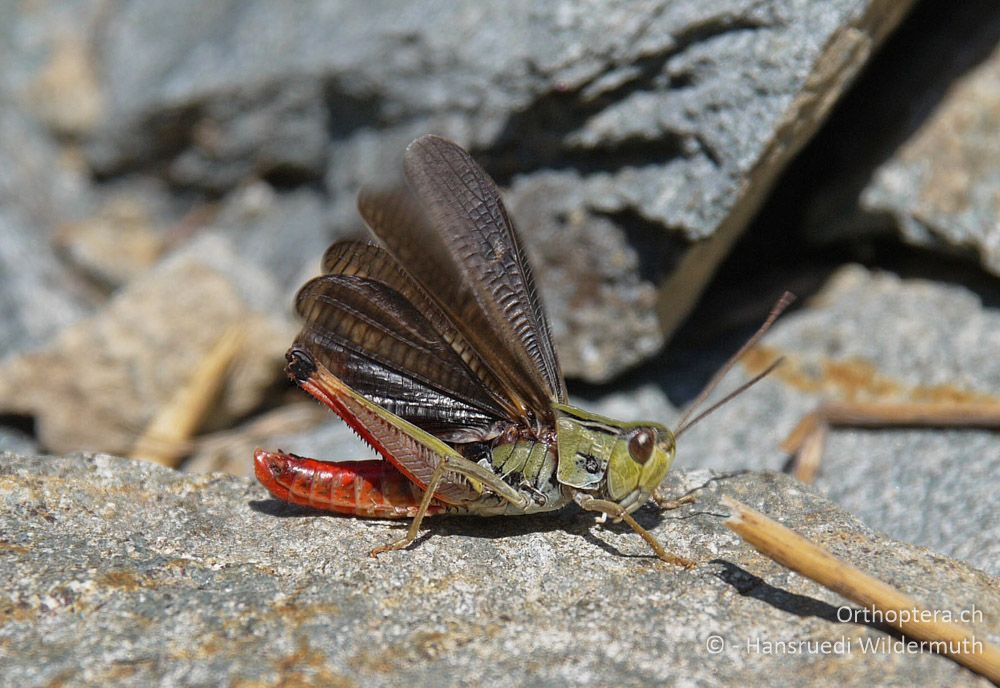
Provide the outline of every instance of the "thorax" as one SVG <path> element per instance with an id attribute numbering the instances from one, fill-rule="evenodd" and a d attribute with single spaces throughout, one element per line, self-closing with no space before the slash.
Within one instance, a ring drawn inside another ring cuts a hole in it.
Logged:
<path id="1" fill-rule="evenodd" d="M 470 507 L 470 511 L 483 514 L 507 515 L 514 513 L 535 513 L 559 509 L 571 501 L 571 492 L 556 479 L 558 459 L 555 434 L 543 438 L 502 436 L 491 442 L 471 446 L 466 451 L 466 457 L 488 468 L 508 484 L 527 497 L 528 505 L 524 510 L 518 509 L 505 502 L 492 505 L 487 499 L 477 506 Z"/>

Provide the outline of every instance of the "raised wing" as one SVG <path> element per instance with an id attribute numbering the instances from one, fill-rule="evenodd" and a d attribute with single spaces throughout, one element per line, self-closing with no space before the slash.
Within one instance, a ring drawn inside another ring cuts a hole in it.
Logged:
<path id="1" fill-rule="evenodd" d="M 396 263 L 388 253 L 377 246 L 356 242 L 339 242 L 330 247 L 324 259 L 325 274 L 308 282 L 299 292 L 295 306 L 305 322 L 294 346 L 304 350 L 351 388 L 392 413 L 445 440 L 455 442 L 476 441 L 493 437 L 517 417 L 516 410 L 465 340 L 425 292 Z"/>
<path id="2" fill-rule="evenodd" d="M 396 259 L 438 304 L 504 388 L 507 397 L 520 407 L 520 416 L 552 420 L 551 402 L 566 400 L 565 386 L 551 340 L 549 327 L 535 288 L 532 273 L 494 183 L 463 149 L 444 139 L 424 135 L 407 148 L 404 167 L 409 189 L 386 192 L 364 190 L 359 197 L 359 210 L 373 232 Z"/>

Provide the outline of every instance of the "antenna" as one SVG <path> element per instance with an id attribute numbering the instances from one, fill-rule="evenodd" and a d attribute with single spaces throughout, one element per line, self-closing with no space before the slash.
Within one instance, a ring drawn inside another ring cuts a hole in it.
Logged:
<path id="1" fill-rule="evenodd" d="M 716 388 L 740 358 L 760 340 L 786 308 L 794 301 L 795 297 L 791 292 L 786 291 L 774 305 L 765 321 L 758 329 L 724 365 L 718 370 L 691 404 L 679 422 L 674 433 L 675 438 L 708 415 L 758 382 L 770 373 L 782 362 L 784 358 L 779 358 L 764 371 L 703 412 L 692 418 L 693 414 L 698 408 Z"/>

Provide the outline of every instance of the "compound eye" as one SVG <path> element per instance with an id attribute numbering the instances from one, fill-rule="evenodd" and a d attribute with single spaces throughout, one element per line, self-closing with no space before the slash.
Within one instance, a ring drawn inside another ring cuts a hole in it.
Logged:
<path id="1" fill-rule="evenodd" d="M 652 430 L 643 428 L 636 431 L 629 440 L 628 447 L 631 457 L 638 463 L 643 465 L 647 463 L 651 457 L 655 443 L 655 437 Z"/>

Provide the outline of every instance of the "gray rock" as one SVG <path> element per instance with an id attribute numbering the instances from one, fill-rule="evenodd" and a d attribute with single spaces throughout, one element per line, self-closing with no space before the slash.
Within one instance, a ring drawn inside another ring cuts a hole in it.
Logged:
<path id="1" fill-rule="evenodd" d="M 660 232 L 647 228 L 644 236 L 638 227 L 633 235 L 625 235 L 626 218 L 582 212 L 588 201 L 580 175 L 573 171 L 539 173 L 516 179 L 507 198 L 512 216 L 532 218 L 531 222 L 521 224 L 519 229 L 528 246 L 529 255 L 548 312 L 558 314 L 552 327 L 563 370 L 588 380 L 608 380 L 623 367 L 637 365 L 660 350 L 665 340 L 655 313 L 657 297 L 654 283 L 643 269 L 667 253 L 666 243 Z"/>
<path id="2" fill-rule="evenodd" d="M 284 315 L 292 314 L 292 299 L 304 281 L 303 277 L 318 274 L 321 256 L 334 237 L 328 223 L 324 201 L 321 194 L 305 188 L 281 193 L 265 182 L 257 182 L 240 188 L 226 197 L 213 221 L 202 232 L 201 240 L 211 236 L 213 242 L 222 239 L 238 260 L 231 260 L 228 270 L 234 280 L 244 286 L 243 293 L 249 303 L 265 312 Z M 238 273 L 245 270 L 249 273 L 242 276 Z"/>
<path id="3" fill-rule="evenodd" d="M 0 451 L 29 455 L 39 453 L 40 449 L 37 443 L 29 432 L 21 429 L 5 426 L 0 427 Z"/>
<path id="4" fill-rule="evenodd" d="M 957 6 L 935 2 L 920 3 L 899 30 L 873 60 L 865 74 L 838 105 L 827 126 L 778 188 L 782 197 L 771 204 L 778 223 L 803 228 L 809 239 L 821 243 L 894 235 L 911 244 L 975 261 L 996 275 L 999 263 L 996 247 L 998 204 L 997 130 L 1000 11 L 991 0 L 973 0 Z"/>
<path id="5" fill-rule="evenodd" d="M 81 318 L 88 310 L 86 301 L 75 297 L 72 281 L 68 279 L 50 245 L 32 232 L 32 228 L 18 212 L 0 207 L 0 320 L 5 324 L 0 330 L 0 359 L 16 352 L 39 346 L 64 327 Z"/>
<path id="6" fill-rule="evenodd" d="M 40 457 L 0 456 L 1 571 L 7 583 L 0 595 L 0 649 L 5 681 L 18 686 L 45 685 L 57 680 L 76 685 L 214 685 L 221 682 L 310 685 L 466 685 L 470 682 L 512 685 L 745 685 L 749 683 L 831 685 L 988 685 L 946 658 L 924 653 L 862 652 L 860 642 L 891 639 L 874 628 L 836 621 L 843 599 L 763 558 L 722 526 L 720 494 L 730 495 L 763 509 L 860 567 L 901 587 L 933 609 L 977 610 L 976 635 L 995 642 L 1000 638 L 1000 581 L 962 564 L 874 533 L 824 499 L 780 474 L 713 475 L 705 471 L 675 475 L 668 485 L 675 492 L 700 487 L 699 504 L 661 515 L 644 508 L 638 517 L 674 550 L 701 562 L 691 572 L 655 560 L 636 536 L 619 527 L 595 527 L 591 518 L 575 510 L 548 516 L 482 520 L 471 518 L 434 519 L 413 549 L 370 558 L 367 549 L 399 535 L 388 523 L 319 515 L 274 503 L 259 485 L 227 475 L 186 476 L 162 468 L 101 455 Z M 853 648 L 849 655 L 770 654 L 753 643 L 843 640 Z M 726 644 L 719 657 L 705 649 L 713 636 Z"/>
<path id="7" fill-rule="evenodd" d="M 197 113 L 198 120 L 192 132 L 194 144 L 182 150 L 170 164 L 166 175 L 173 183 L 216 191 L 226 191 L 252 175 L 266 176 L 285 182 L 315 180 L 323 176 L 327 158 L 327 115 L 321 86 L 316 80 L 286 80 L 279 84 L 266 84 L 258 89 L 238 90 L 228 98 L 210 99 Z"/>
<path id="8" fill-rule="evenodd" d="M 996 133 L 1000 128 L 1000 50 L 996 50 L 986 61 L 955 82 L 947 95 L 933 113 L 893 156 L 876 170 L 870 184 L 861 194 L 861 207 L 868 212 L 890 214 L 895 220 L 902 237 L 910 243 L 974 257 L 991 273 L 1000 274 L 1000 147 Z M 993 16 L 994 32 L 1000 30 L 1000 12 Z"/>
<path id="9" fill-rule="evenodd" d="M 372 182 L 396 171 L 398 163 L 367 173 L 371 162 L 398 159 L 404 141 L 427 131 L 443 133 L 474 149 L 505 184 L 517 173 L 528 186 L 556 167 L 580 175 L 572 215 L 591 232 L 617 230 L 610 244 L 627 244 L 636 223 L 660 234 L 667 260 L 650 274 L 625 264 L 611 281 L 575 274 L 551 298 L 569 374 L 600 381 L 644 358 L 684 317 L 777 174 L 817 128 L 842 91 L 911 4 L 881 0 L 802 3 L 774 0 L 762 4 L 738 0 L 709 6 L 698 2 L 599 3 L 593 6 L 523 0 L 501 6 L 478 3 L 353 3 L 183 2 L 169 5 L 141 0 L 109 15 L 98 42 L 108 120 L 88 142 L 88 162 L 104 176 L 158 165 L 172 181 L 212 192 L 226 191 L 250 174 L 285 183 L 309 183 L 325 173 L 335 223 L 358 224 L 351 211 L 358 181 Z M 562 306 L 571 292 L 587 294 L 603 314 L 627 309 L 640 315 L 626 328 L 603 327 L 601 338 L 572 336 L 582 328 Z M 521 227 L 552 225 L 551 210 L 519 217 Z M 592 264 L 601 262 L 604 242 L 586 247 Z M 553 253 L 563 242 L 536 249 L 539 254 Z M 654 314 L 649 293 L 660 288 Z M 565 237 L 580 238 L 572 226 Z"/>
<path id="10" fill-rule="evenodd" d="M 63 267 L 52 243 L 52 238 L 60 224 L 82 216 L 89 209 L 90 199 L 81 170 L 61 156 L 57 147 L 42 128 L 23 113 L 13 108 L 3 107 L 0 99 L 0 160 L 5 161 L 0 168 L 0 319 L 5 324 L 0 330 L 0 356 L 39 345 L 63 327 L 85 315 L 94 306 L 85 291 Z"/>

